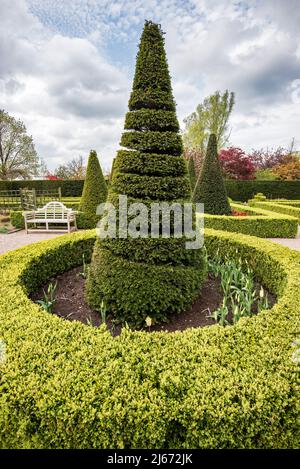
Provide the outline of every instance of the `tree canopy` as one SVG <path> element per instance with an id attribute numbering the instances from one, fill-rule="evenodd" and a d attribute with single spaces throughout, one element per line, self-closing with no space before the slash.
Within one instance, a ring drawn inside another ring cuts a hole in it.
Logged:
<path id="1" fill-rule="evenodd" d="M 184 143 L 186 147 L 197 148 L 204 152 L 207 145 L 210 134 L 215 134 L 218 149 L 224 146 L 228 141 L 230 134 L 228 124 L 235 102 L 235 97 L 234 93 L 227 90 L 222 94 L 218 91 L 204 99 L 203 103 L 199 104 L 194 112 L 184 120 L 186 127 L 184 134 Z"/>
<path id="2" fill-rule="evenodd" d="M 27 135 L 24 123 L 20 120 L 16 119 L 3 110 L 0 110 L 0 179 L 5 180 L 15 179 L 19 178 L 24 179 L 30 179 L 38 174 L 39 166 L 39 160 L 34 145 L 32 136 Z"/>

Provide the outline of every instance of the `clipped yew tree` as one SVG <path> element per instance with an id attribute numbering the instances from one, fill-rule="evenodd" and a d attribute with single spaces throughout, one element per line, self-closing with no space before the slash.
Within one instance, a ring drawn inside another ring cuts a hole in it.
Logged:
<path id="1" fill-rule="evenodd" d="M 148 208 L 152 202 L 184 203 L 190 200 L 190 186 L 186 163 L 182 155 L 182 140 L 180 135 L 164 46 L 163 33 L 159 25 L 146 21 L 140 42 L 132 91 L 129 102 L 129 110 L 125 118 L 125 130 L 121 139 L 122 149 L 117 152 L 108 197 L 108 201 L 117 207 L 119 195 L 126 195 L 129 202 L 143 202 Z M 132 237 L 122 238 L 118 229 L 116 238 L 98 238 L 95 244 L 86 291 L 87 299 L 91 306 L 99 310 L 104 306 L 120 321 L 137 327 L 145 324 L 145 319 L 149 316 L 155 322 L 165 320 L 170 314 L 180 312 L 190 305 L 199 293 L 206 274 L 206 267 L 203 251 L 199 249 L 186 249 L 186 238 L 175 238 L 173 229 L 169 238 L 161 237 L 161 225 L 158 237 Z M 151 230 L 151 218 L 149 214 L 147 229 Z M 117 220 L 120 214 L 117 210 Z"/>
<path id="2" fill-rule="evenodd" d="M 107 185 L 95 150 L 91 150 L 89 156 L 85 180 L 84 184 L 83 191 L 80 203 L 79 210 L 87 214 L 92 216 L 96 215 L 97 206 L 101 203 L 105 202 L 107 197 Z"/>
<path id="3" fill-rule="evenodd" d="M 196 184 L 197 179 L 196 174 L 194 159 L 191 156 L 188 160 L 188 170 L 190 181 L 191 189 L 192 193 L 194 189 Z"/>
<path id="4" fill-rule="evenodd" d="M 202 166 L 193 194 L 192 200 L 196 203 L 204 203 L 204 212 L 209 214 L 220 215 L 231 215 L 231 209 L 229 204 L 218 155 L 216 135 L 215 134 L 211 134 L 208 142 L 206 154 Z"/>

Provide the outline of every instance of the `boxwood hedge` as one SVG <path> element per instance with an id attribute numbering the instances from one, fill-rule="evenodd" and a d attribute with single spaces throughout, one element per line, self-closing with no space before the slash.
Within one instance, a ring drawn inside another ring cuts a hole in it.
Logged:
<path id="1" fill-rule="evenodd" d="M 298 448 L 300 443 L 299 424 L 299 347 L 296 343 L 300 328 L 300 255 L 284 247 L 260 239 L 239 234 L 207 230 L 205 243 L 209 254 L 219 250 L 220 255 L 246 259 L 255 271 L 258 279 L 278 297 L 278 301 L 272 309 L 251 318 L 244 318 L 232 327 L 215 326 L 172 333 L 162 332 L 151 333 L 131 331 L 125 328 L 119 337 L 113 338 L 103 325 L 97 329 L 75 321 L 70 322 L 45 312 L 28 298 L 29 294 L 51 277 L 80 264 L 83 254 L 90 259 L 96 234 L 92 230 L 63 236 L 19 249 L 0 257 L 0 338 L 6 346 L 6 354 L 0 362 L 0 448 Z"/>
<path id="2" fill-rule="evenodd" d="M 232 208 L 240 212 L 246 212 L 248 216 L 222 216 L 205 214 L 204 219 L 205 227 L 215 229 L 241 233 L 264 238 L 264 237 L 277 238 L 295 238 L 298 231 L 298 222 L 297 218 L 291 216 L 273 212 L 262 208 L 246 206 L 242 204 L 231 203 Z"/>
<path id="3" fill-rule="evenodd" d="M 300 224 L 300 207 L 287 205 L 288 204 L 282 204 L 275 202 L 269 201 L 263 202 L 255 201 L 253 198 L 252 200 L 248 202 L 251 203 L 251 206 L 261 208 L 270 211 L 283 214 L 289 215 L 297 218 Z"/>
<path id="4" fill-rule="evenodd" d="M 241 212 L 245 212 L 250 216 L 222 216 L 205 214 L 204 219 L 205 227 L 220 230 L 242 233 L 259 237 L 286 238 L 295 238 L 298 230 L 298 222 L 297 218 L 287 215 L 273 212 L 255 207 L 251 207 L 241 204 L 231 203 L 231 207 Z M 85 214 L 82 212 L 77 212 L 76 218 L 77 220 L 77 225 L 79 229 L 89 229 L 96 226 L 99 217 Z M 11 223 L 17 228 L 24 228 L 24 220 L 21 211 L 10 211 Z M 173 245 L 171 248 L 174 254 L 178 255 L 178 259 L 182 259 L 185 254 L 180 255 Z M 145 242 L 142 250 L 147 250 Z M 131 252 L 135 252 L 134 246 Z M 161 250 L 158 255 L 162 255 Z M 118 249 L 119 243 L 115 248 Z M 169 245 L 166 242 L 168 250 Z M 132 258 L 136 257 L 133 254 Z M 133 240 L 136 242 L 139 240 Z"/>

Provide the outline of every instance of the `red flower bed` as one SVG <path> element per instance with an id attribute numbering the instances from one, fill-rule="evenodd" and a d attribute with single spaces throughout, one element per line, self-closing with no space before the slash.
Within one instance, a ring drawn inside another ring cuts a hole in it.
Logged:
<path id="1" fill-rule="evenodd" d="M 247 213 L 245 212 L 240 212 L 233 209 L 232 210 L 232 215 L 235 216 L 247 216 Z"/>

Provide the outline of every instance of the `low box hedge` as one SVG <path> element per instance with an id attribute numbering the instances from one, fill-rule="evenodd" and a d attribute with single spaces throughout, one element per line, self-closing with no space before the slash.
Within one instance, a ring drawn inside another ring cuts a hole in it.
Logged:
<path id="1" fill-rule="evenodd" d="M 219 230 L 242 233 L 263 238 L 295 238 L 298 231 L 298 223 L 297 218 L 287 215 L 276 213 L 256 207 L 251 207 L 243 205 L 243 204 L 231 203 L 232 208 L 240 212 L 245 212 L 250 215 L 244 216 L 233 216 L 213 215 L 205 214 L 204 223 L 206 228 L 211 228 Z"/>
<path id="2" fill-rule="evenodd" d="M 282 246 L 256 238 L 234 233 L 206 230 L 205 243 L 208 253 L 219 251 L 220 255 L 247 260 L 261 282 L 279 298 L 271 310 L 265 311 L 251 318 L 243 318 L 233 327 L 214 326 L 172 333 L 158 332 L 151 334 L 124 329 L 119 337 L 113 338 L 104 326 L 93 328 L 76 321 L 70 322 L 45 312 L 27 296 L 50 278 L 81 264 L 83 253 L 86 260 L 90 259 L 96 233 L 92 230 L 63 236 L 19 249 L 0 257 L 0 338 L 6 346 L 6 354 L 0 365 L 0 448 L 264 448 L 298 448 L 300 443 L 299 414 L 299 347 L 296 343 L 300 328 L 300 255 Z"/>
<path id="3" fill-rule="evenodd" d="M 231 207 L 241 212 L 247 212 L 250 216 L 222 216 L 205 214 L 205 227 L 210 228 L 241 233 L 259 237 L 286 238 L 295 238 L 298 230 L 298 222 L 296 218 L 287 215 L 276 213 L 256 207 L 251 207 L 241 204 L 231 203 Z M 91 229 L 95 227 L 100 218 L 98 215 L 93 216 L 77 211 L 76 219 L 78 229 Z M 24 220 L 21 211 L 10 211 L 11 224 L 17 228 L 24 228 Z"/>
<path id="4" fill-rule="evenodd" d="M 273 199 L 275 200 L 270 200 L 270 202 L 278 204 L 289 205 L 295 207 L 299 207 L 300 209 L 300 200 L 295 200 L 277 199 Z"/>
<path id="5" fill-rule="evenodd" d="M 251 206 L 257 208 L 265 209 L 269 211 L 270 212 L 274 212 L 287 215 L 292 216 L 298 219 L 299 224 L 300 222 L 300 207 L 284 204 L 282 204 L 270 201 L 263 202 L 255 201 L 253 198 L 252 200 L 248 202 L 251 203 Z"/>

